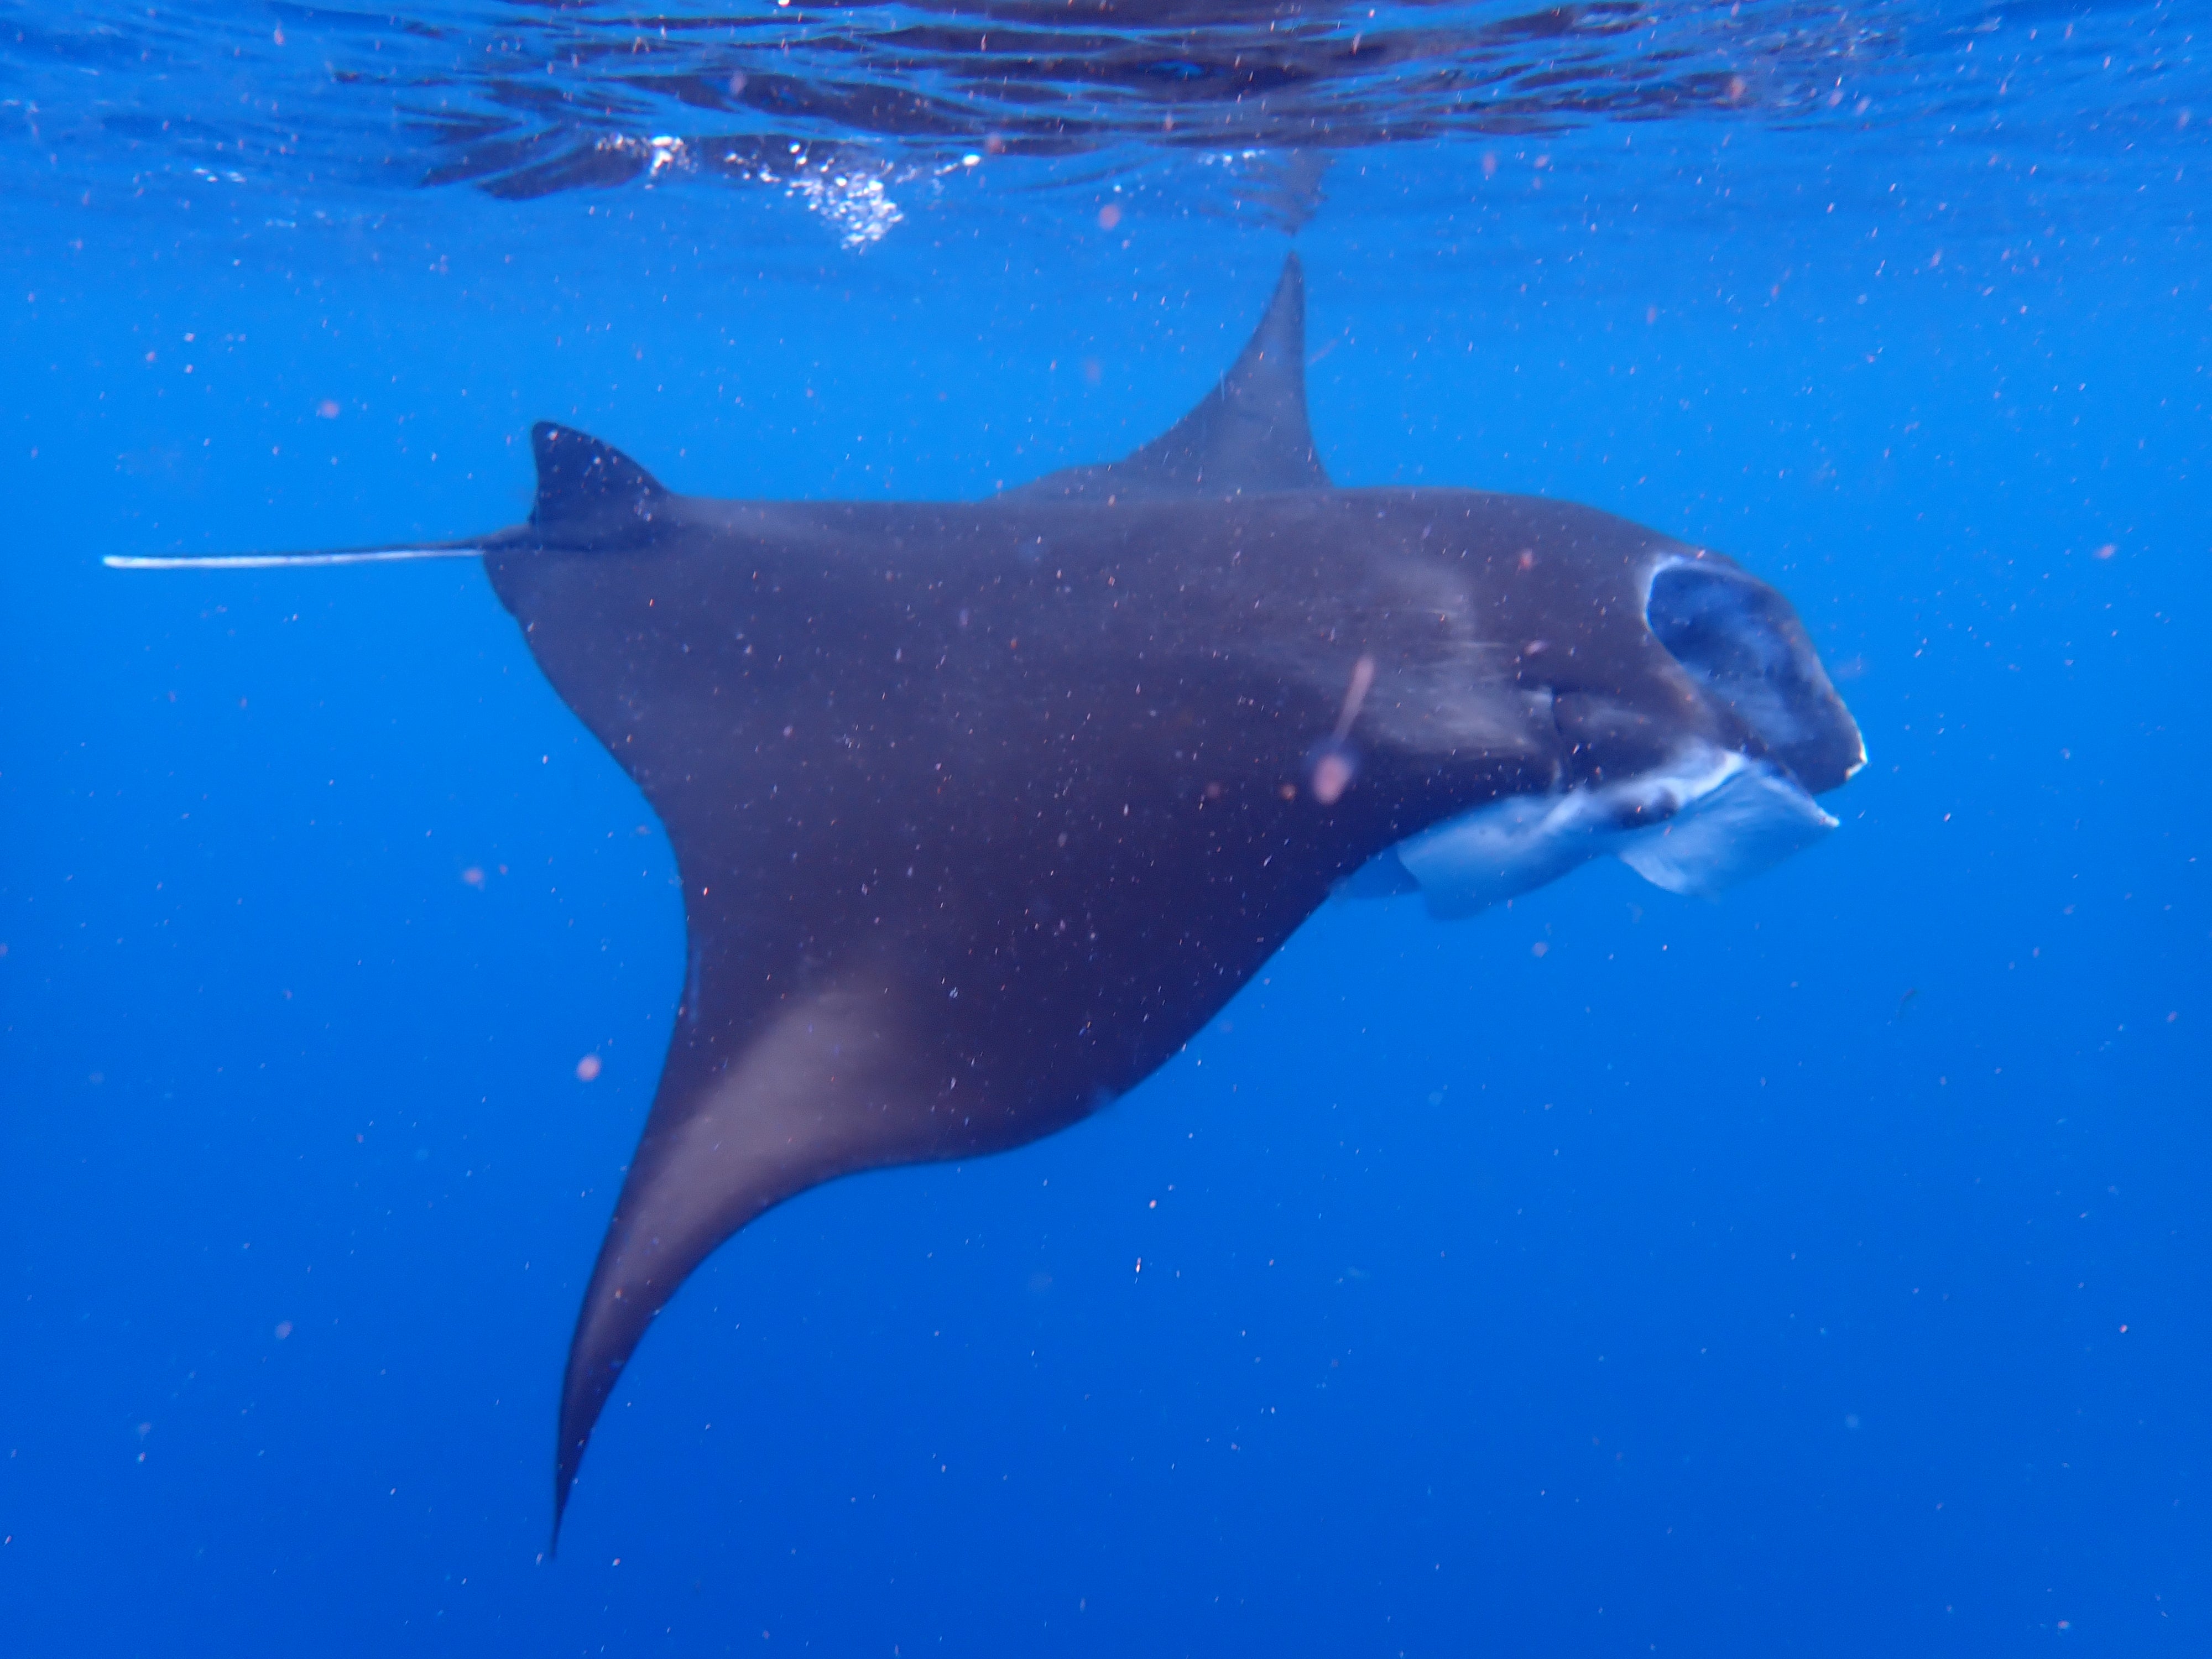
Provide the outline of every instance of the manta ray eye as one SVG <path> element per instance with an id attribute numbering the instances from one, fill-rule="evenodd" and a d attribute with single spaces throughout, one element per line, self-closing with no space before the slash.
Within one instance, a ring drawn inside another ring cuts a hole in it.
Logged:
<path id="1" fill-rule="evenodd" d="M 1653 575 L 1646 607 L 1646 621 L 1657 642 L 1717 701 L 1729 708 L 1774 757 L 1816 792 L 1841 784 L 1864 757 L 1857 729 L 1835 693 L 1795 613 L 1778 592 L 1738 571 L 1684 561 L 1664 566 Z"/>

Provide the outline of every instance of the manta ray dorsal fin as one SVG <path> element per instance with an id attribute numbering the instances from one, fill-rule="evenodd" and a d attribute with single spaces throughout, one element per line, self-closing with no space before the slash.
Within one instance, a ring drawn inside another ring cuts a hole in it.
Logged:
<path id="1" fill-rule="evenodd" d="M 592 538 L 635 534 L 652 523 L 669 498 L 669 492 L 635 462 L 608 445 L 581 432 L 543 421 L 531 429 L 538 481 L 529 523 L 538 531 L 560 537 L 581 532 Z"/>
<path id="2" fill-rule="evenodd" d="M 1270 306 L 1237 360 L 1215 388 L 1171 429 L 1115 464 L 1060 471 L 1025 487 L 1024 493 L 1105 497 L 1221 496 L 1329 488 L 1330 480 L 1317 458 L 1307 414 L 1304 369 L 1304 286 L 1301 264 L 1294 253 L 1287 258 Z"/>

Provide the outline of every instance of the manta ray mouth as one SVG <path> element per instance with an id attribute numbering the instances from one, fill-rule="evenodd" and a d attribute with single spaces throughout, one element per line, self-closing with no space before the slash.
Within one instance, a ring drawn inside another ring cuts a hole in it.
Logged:
<path id="1" fill-rule="evenodd" d="M 1786 599 L 1761 582 L 1724 565 L 1677 556 L 1661 562 L 1650 574 L 1645 620 L 1654 637 L 1711 702 L 1729 710 L 1773 760 L 1815 794 L 1843 784 L 1866 760 L 1862 738 Z"/>

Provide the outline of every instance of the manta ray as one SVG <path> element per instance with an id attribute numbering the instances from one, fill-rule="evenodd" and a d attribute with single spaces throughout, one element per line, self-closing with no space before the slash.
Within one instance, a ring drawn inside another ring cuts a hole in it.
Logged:
<path id="1" fill-rule="evenodd" d="M 1789 603 L 1726 557 L 1589 507 L 1457 488 L 1337 488 L 1318 458 L 1305 410 L 1303 272 L 1293 255 L 1252 338 L 1218 386 L 1171 430 L 1116 462 L 1066 469 L 974 503 L 728 501 L 675 494 L 616 449 L 562 425 L 535 426 L 536 499 L 526 524 L 453 543 L 223 558 L 109 559 L 124 567 L 246 567 L 476 556 L 551 686 L 633 779 L 667 830 L 683 886 L 689 959 L 658 1090 L 586 1290 L 560 1393 L 553 1510 L 555 1539 L 594 1423 L 649 1325 L 708 1254 L 773 1206 L 840 1176 L 1019 1147 L 1093 1114 L 1160 1068 L 1331 896 L 1419 894 L 1438 917 L 1464 917 L 1608 853 L 1672 891 L 1710 894 L 1802 848 L 1836 825 L 1816 801 L 1864 763 L 1863 740 Z"/>

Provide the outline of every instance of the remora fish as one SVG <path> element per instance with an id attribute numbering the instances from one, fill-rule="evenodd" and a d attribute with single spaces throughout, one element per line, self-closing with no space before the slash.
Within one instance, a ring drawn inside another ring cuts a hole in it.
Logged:
<path id="1" fill-rule="evenodd" d="M 635 781 L 668 830 L 684 885 L 690 963 L 655 1101 L 605 1237 L 571 1345 L 558 1419 L 555 1532 L 594 1422 L 649 1322 L 710 1251 L 773 1205 L 839 1175 L 1018 1147 L 1095 1112 L 1173 1056 L 1329 896 L 1419 891 L 1438 916 L 1464 916 L 1610 851 L 1665 889 L 1707 893 L 1774 862 L 1835 826 L 1814 799 L 1864 763 L 1861 738 L 1786 600 L 1725 558 L 1586 507 L 1464 489 L 1334 488 L 1315 453 L 1304 399 L 1303 275 L 1293 258 L 1255 334 L 1222 383 L 1172 430 L 1115 464 L 1071 469 L 972 505 L 727 501 L 674 495 L 612 447 L 550 422 L 532 429 L 538 488 L 527 524 L 460 543 L 291 555 L 107 562 L 118 566 L 246 567 L 474 555 L 555 689 Z"/>

